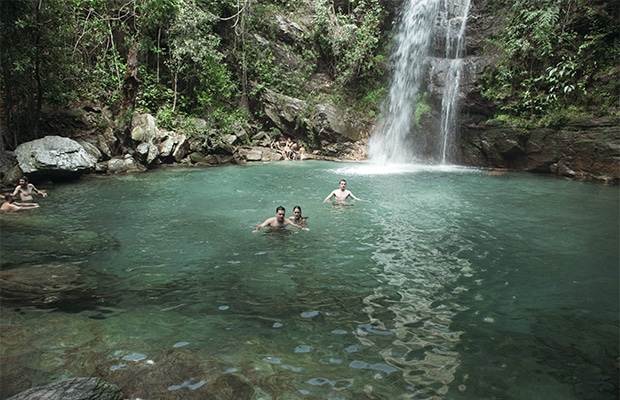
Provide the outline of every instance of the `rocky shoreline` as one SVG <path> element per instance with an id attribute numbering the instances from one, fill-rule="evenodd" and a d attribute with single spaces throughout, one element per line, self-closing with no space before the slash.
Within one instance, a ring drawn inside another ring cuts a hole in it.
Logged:
<path id="1" fill-rule="evenodd" d="M 143 172 L 163 165 L 177 165 L 203 167 L 251 162 L 271 162 L 285 160 L 282 155 L 270 147 L 272 136 L 251 126 L 240 127 L 236 134 L 219 135 L 216 131 L 201 137 L 201 142 L 187 135 L 158 128 L 154 117 L 148 114 L 136 114 L 132 121 L 129 138 L 122 140 L 110 128 L 96 134 L 87 128 L 73 138 L 54 135 L 24 143 L 11 153 L 6 153 L 0 163 L 3 187 L 7 188 L 15 185 L 19 178 L 25 174 L 35 183 L 76 179 L 83 175 L 91 173 L 107 174 Z M 560 129 L 532 129 L 528 131 L 503 124 L 490 122 L 466 125 L 462 128 L 458 157 L 459 165 L 547 174 L 582 181 L 591 181 L 616 186 L 620 181 L 620 135 L 617 122 L 611 118 L 572 121 Z M 305 158 L 335 161 L 360 161 L 367 158 L 366 148 L 367 134 L 350 135 L 353 127 L 338 119 L 334 113 L 334 118 L 322 119 L 323 136 L 318 146 L 310 146 Z M 82 109 L 83 120 L 92 119 L 91 112 Z"/>

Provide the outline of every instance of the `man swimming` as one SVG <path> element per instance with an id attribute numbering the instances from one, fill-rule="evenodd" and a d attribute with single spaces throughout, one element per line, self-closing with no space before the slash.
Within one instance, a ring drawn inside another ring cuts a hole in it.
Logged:
<path id="1" fill-rule="evenodd" d="M 35 203 L 26 203 L 18 205 L 14 203 L 14 198 L 12 194 L 8 194 L 4 196 L 5 202 L 0 205 L 0 211 L 18 211 L 35 208 L 39 207 L 39 205 Z"/>
<path id="2" fill-rule="evenodd" d="M 261 228 L 268 226 L 273 229 L 281 229 L 289 225 L 302 229 L 301 226 L 285 218 L 286 209 L 282 206 L 278 206 L 276 209 L 276 213 L 275 217 L 269 218 L 255 228 L 252 232 L 259 232 Z"/>

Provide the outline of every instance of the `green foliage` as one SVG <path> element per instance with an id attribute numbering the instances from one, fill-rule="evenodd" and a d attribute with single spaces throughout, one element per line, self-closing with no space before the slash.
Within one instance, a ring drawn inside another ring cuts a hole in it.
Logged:
<path id="1" fill-rule="evenodd" d="M 385 97 L 387 93 L 387 87 L 383 86 L 379 86 L 378 88 L 370 89 L 363 94 L 359 102 L 359 106 L 361 110 L 366 112 L 369 117 L 375 117 L 378 108 L 381 102 Z"/>
<path id="2" fill-rule="evenodd" d="M 226 110 L 227 109 L 220 108 L 209 114 L 207 118 L 208 125 L 213 129 L 217 130 L 220 135 L 225 134 L 234 134 L 239 126 L 245 126 L 246 122 L 249 118 L 248 112 L 242 108 L 238 108 Z"/>
<path id="3" fill-rule="evenodd" d="M 620 30 L 613 17 L 614 13 L 611 7 L 590 7 L 591 1 L 555 0 L 518 0 L 510 8 L 502 10 L 508 14 L 504 28 L 488 41 L 494 53 L 499 53 L 500 57 L 494 68 L 486 73 L 482 93 L 488 98 L 496 101 L 502 113 L 519 117 L 523 120 L 535 120 L 542 124 L 556 124 L 567 116 L 566 110 L 571 109 L 571 114 L 592 113 L 604 114 L 612 107 L 616 107 L 618 89 L 617 74 L 617 61 L 620 57 Z M 608 76 L 616 76 L 616 79 L 600 79 Z"/>
<path id="4" fill-rule="evenodd" d="M 315 45 L 328 72 L 337 79 L 341 86 L 357 82 L 362 85 L 366 82 L 375 80 L 381 76 L 381 66 L 382 60 L 378 55 L 382 49 L 381 43 L 383 26 L 386 13 L 380 0 L 363 0 L 351 1 L 348 8 L 340 7 L 334 8 L 330 0 L 313 0 L 316 11 L 316 18 L 313 27 L 313 37 Z"/>

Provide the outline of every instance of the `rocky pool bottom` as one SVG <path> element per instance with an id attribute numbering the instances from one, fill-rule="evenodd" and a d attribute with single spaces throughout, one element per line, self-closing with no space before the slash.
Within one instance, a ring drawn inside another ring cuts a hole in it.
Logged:
<path id="1" fill-rule="evenodd" d="M 1 257 L 0 398 L 5 398 L 29 388 L 76 376 L 98 376 L 121 387 L 126 398 L 175 399 L 233 398 L 238 399 L 429 399 L 615 399 L 618 395 L 618 188 L 521 174 L 488 175 L 487 171 L 450 167 L 399 166 L 386 169 L 368 164 L 341 164 L 312 161 L 203 169 L 165 169 L 138 175 L 95 177 L 51 188 L 39 209 L 20 214 L 0 215 Z M 282 203 L 290 217 L 294 205 L 300 205 L 308 219 L 308 231 L 250 232 Z M 369 201 L 342 208 L 321 202 L 343 177 L 354 195 Z"/>

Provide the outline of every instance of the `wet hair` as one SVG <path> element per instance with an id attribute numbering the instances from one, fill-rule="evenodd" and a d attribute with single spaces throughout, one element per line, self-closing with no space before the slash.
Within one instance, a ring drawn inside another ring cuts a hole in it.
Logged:
<path id="1" fill-rule="evenodd" d="M 25 175 L 20 178 L 21 179 L 25 181 L 25 182 L 29 182 L 29 180 Z"/>
<path id="2" fill-rule="evenodd" d="M 8 194 L 4 195 L 5 200 L 10 203 L 12 203 L 14 200 L 14 198 L 12 194 Z"/>
<path id="3" fill-rule="evenodd" d="M 276 214 L 278 211 L 282 211 L 286 212 L 286 209 L 282 206 L 278 206 L 276 209 Z"/>
<path id="4" fill-rule="evenodd" d="M 338 182 L 340 183 L 344 182 L 346 184 L 347 183 L 345 179 L 342 179 Z"/>
<path id="5" fill-rule="evenodd" d="M 302 210 L 300 206 L 297 205 L 293 207 L 293 212 L 297 209 L 299 209 L 301 215 Z"/>

